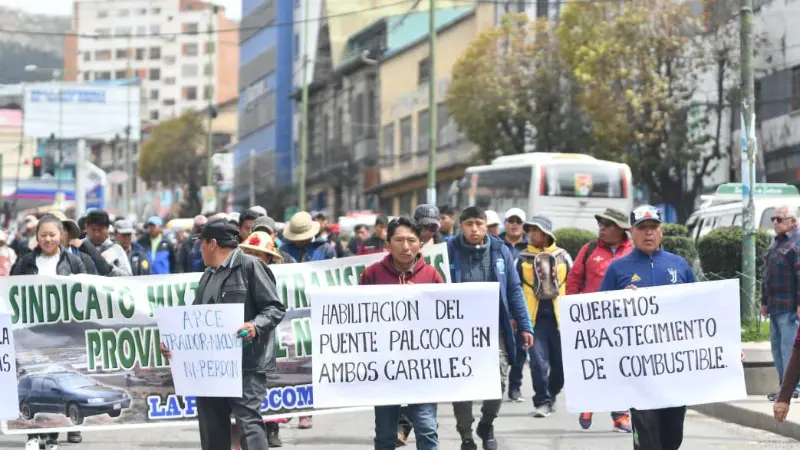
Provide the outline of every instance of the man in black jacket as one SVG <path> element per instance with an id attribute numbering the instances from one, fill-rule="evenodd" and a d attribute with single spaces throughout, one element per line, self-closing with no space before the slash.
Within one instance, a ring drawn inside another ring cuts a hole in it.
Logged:
<path id="1" fill-rule="evenodd" d="M 192 233 L 182 241 L 177 251 L 175 273 L 184 273 L 201 272 L 205 269 L 196 254 L 199 250 L 199 245 L 198 240 L 203 228 L 209 220 L 205 215 L 196 215 L 193 220 L 193 226 Z"/>
<path id="2" fill-rule="evenodd" d="M 279 298 L 274 276 L 267 265 L 238 249 L 237 228 L 225 221 L 212 221 L 207 224 L 200 236 L 203 261 L 208 268 L 200 280 L 194 304 L 244 303 L 245 322 L 235 333 L 246 332 L 245 340 L 251 343 L 243 347 L 242 368 L 242 398 L 197 397 L 197 414 L 202 450 L 214 450 L 229 448 L 231 437 L 230 413 L 232 412 L 241 429 L 241 446 L 249 450 L 268 450 L 265 425 L 260 409 L 267 387 L 267 375 L 276 371 L 275 346 L 275 330 L 285 314 L 285 309 Z M 170 351 L 162 344 L 161 351 L 169 359 Z"/>

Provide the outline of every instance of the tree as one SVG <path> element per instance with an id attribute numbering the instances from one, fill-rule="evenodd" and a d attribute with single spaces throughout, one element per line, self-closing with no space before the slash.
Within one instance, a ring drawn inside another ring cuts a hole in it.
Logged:
<path id="1" fill-rule="evenodd" d="M 713 137 L 708 132 L 710 120 L 725 100 L 705 101 L 700 81 L 710 68 L 707 48 L 700 36 L 701 28 L 688 4 L 662 0 L 634 0 L 629 2 L 580 2 L 568 5 L 563 11 L 557 33 L 563 58 L 572 73 L 581 84 L 579 102 L 591 120 L 595 145 L 592 153 L 603 158 L 624 160 L 631 166 L 635 179 L 647 186 L 656 198 L 676 207 L 679 220 L 685 220 L 694 208 L 695 199 L 703 187 L 705 178 L 714 170 L 721 155 L 719 145 L 709 145 Z"/>
<path id="2" fill-rule="evenodd" d="M 554 152 L 562 151 L 581 152 L 587 148 L 590 135 L 587 118 L 578 107 L 575 96 L 577 85 L 569 72 L 565 70 L 554 34 L 554 26 L 546 20 L 531 22 L 527 15 L 506 15 L 498 27 L 485 31 L 475 39 L 455 63 L 446 100 L 447 109 L 465 136 L 479 147 L 481 161 L 487 162 L 500 155 L 521 153 L 526 150 L 526 143 L 533 143 L 537 151 Z"/>
<path id="3" fill-rule="evenodd" d="M 189 111 L 178 117 L 161 122 L 153 129 L 151 135 L 142 146 L 139 159 L 139 175 L 149 186 L 159 182 L 170 185 L 175 184 L 184 185 L 186 202 L 183 214 L 191 216 L 199 213 L 201 208 L 199 194 L 200 183 L 205 180 L 207 155 L 204 148 L 205 128 L 200 114 Z"/>

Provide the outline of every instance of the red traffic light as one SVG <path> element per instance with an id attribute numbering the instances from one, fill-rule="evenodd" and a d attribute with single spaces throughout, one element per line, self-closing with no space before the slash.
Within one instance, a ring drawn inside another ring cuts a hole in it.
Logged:
<path id="1" fill-rule="evenodd" d="M 38 157 L 37 157 L 33 159 L 33 166 L 34 168 L 38 168 L 42 167 L 42 159 Z"/>

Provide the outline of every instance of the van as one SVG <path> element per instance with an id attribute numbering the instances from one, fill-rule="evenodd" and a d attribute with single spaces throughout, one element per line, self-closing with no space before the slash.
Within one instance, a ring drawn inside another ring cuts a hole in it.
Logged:
<path id="1" fill-rule="evenodd" d="M 741 183 L 727 183 L 719 186 L 715 194 L 701 197 L 704 203 L 688 219 L 686 225 L 689 230 L 689 236 L 695 241 L 704 236 L 717 227 L 742 226 L 742 212 L 744 204 Z M 755 227 L 766 231 L 770 234 L 774 233 L 771 222 L 777 207 L 785 205 L 794 210 L 796 216 L 800 205 L 800 193 L 796 187 L 788 184 L 774 183 L 756 184 L 754 189 Z"/>

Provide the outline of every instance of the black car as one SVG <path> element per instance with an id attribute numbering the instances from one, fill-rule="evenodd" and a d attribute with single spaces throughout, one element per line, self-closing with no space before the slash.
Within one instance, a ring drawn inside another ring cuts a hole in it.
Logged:
<path id="1" fill-rule="evenodd" d="M 37 413 L 65 414 L 75 426 L 83 424 L 85 417 L 106 414 L 112 417 L 119 417 L 123 409 L 131 408 L 131 399 L 126 392 L 115 388 L 103 385 L 88 377 L 74 372 L 51 372 L 27 375 L 20 378 L 18 384 L 18 392 L 20 403 L 20 412 L 23 419 L 32 420 Z"/>

